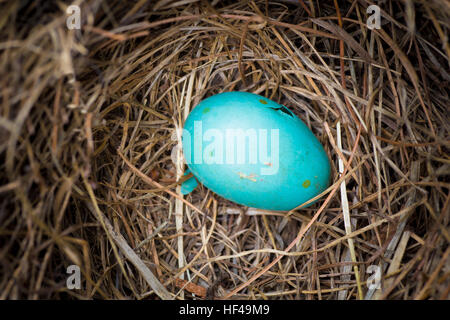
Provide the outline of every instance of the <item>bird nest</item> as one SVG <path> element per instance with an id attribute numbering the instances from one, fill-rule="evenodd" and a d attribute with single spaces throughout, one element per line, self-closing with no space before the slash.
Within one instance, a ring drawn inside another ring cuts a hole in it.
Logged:
<path id="1" fill-rule="evenodd" d="M 449 294 L 449 128 L 449 3 L 445 1 L 380 1 L 380 27 L 368 28 L 371 1 L 195 1 L 106 1 L 88 0 L 75 2 L 75 9 L 60 1 L 10 1 L 1 3 L 0 81 L 0 298 L 58 299 L 69 298 L 140 299 L 447 299 Z M 202 186 L 185 197 L 179 192 L 184 166 L 179 154 L 180 130 L 189 112 L 205 97 L 232 90 L 257 93 L 284 105 L 304 121 L 322 143 L 331 161 L 332 184 L 314 205 L 286 212 L 274 212 L 245 207 L 228 201 Z M 68 271 L 80 269 L 79 287 L 70 287 Z"/>

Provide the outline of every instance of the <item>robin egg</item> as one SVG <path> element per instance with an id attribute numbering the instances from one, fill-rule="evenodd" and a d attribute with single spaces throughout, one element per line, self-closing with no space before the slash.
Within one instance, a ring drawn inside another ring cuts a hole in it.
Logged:
<path id="1" fill-rule="evenodd" d="M 308 127 L 286 107 L 259 95 L 245 92 L 226 92 L 206 98 L 195 107 L 185 121 L 182 137 L 183 152 L 188 167 L 198 181 L 218 195 L 242 205 L 269 210 L 290 210 L 318 195 L 329 186 L 330 176 L 330 164 L 324 148 Z"/>

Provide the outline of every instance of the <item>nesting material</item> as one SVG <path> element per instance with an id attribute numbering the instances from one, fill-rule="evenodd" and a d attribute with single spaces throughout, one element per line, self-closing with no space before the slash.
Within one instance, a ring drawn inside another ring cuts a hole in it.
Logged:
<path id="1" fill-rule="evenodd" d="M 86 0 L 80 6 L 80 29 L 67 29 L 67 3 L 47 1 L 8 1 L 0 4 L 0 205 L 0 299 L 63 299 L 227 299 L 448 299 L 449 291 L 449 128 L 449 5 L 447 1 L 382 1 L 380 29 L 367 28 L 369 1 L 170 1 L 108 1 Z M 204 98 L 226 91 L 253 92 L 286 106 L 312 130 L 331 159 L 332 184 L 311 207 L 287 212 L 274 212 L 241 206 L 226 200 L 201 186 L 184 196 L 180 184 L 191 177 L 183 172 L 180 131 L 189 112 Z M 81 272 L 81 289 L 71 291 L 66 284 L 68 266 L 77 264 Z"/>

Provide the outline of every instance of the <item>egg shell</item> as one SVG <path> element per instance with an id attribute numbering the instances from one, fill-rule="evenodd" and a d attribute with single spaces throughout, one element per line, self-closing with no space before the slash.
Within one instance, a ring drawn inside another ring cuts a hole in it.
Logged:
<path id="1" fill-rule="evenodd" d="M 191 193 L 198 185 L 197 180 L 194 178 L 196 177 L 191 177 L 182 183 L 180 191 L 184 195 Z M 188 169 L 184 171 L 184 176 L 188 175 L 190 172 L 190 170 Z"/>
<path id="2" fill-rule="evenodd" d="M 271 100 L 256 94 L 244 92 L 225 92 L 210 97 L 200 102 L 191 112 L 185 122 L 182 136 L 184 157 L 189 168 L 196 178 L 205 186 L 224 198 L 246 206 L 270 210 L 291 210 L 319 194 L 329 186 L 330 176 L 330 164 L 326 153 L 318 140 L 307 126 L 287 108 Z"/>

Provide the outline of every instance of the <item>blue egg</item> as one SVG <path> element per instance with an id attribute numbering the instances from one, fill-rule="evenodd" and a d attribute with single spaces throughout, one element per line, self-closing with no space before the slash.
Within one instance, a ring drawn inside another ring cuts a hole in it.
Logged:
<path id="1" fill-rule="evenodd" d="M 244 92 L 224 92 L 210 97 L 200 102 L 191 112 L 185 122 L 182 137 L 184 157 L 191 172 L 202 184 L 224 198 L 246 206 L 270 210 L 291 210 L 314 197 L 329 187 L 330 177 L 330 165 L 327 155 L 319 141 L 305 124 L 287 108 L 260 95 Z"/>

